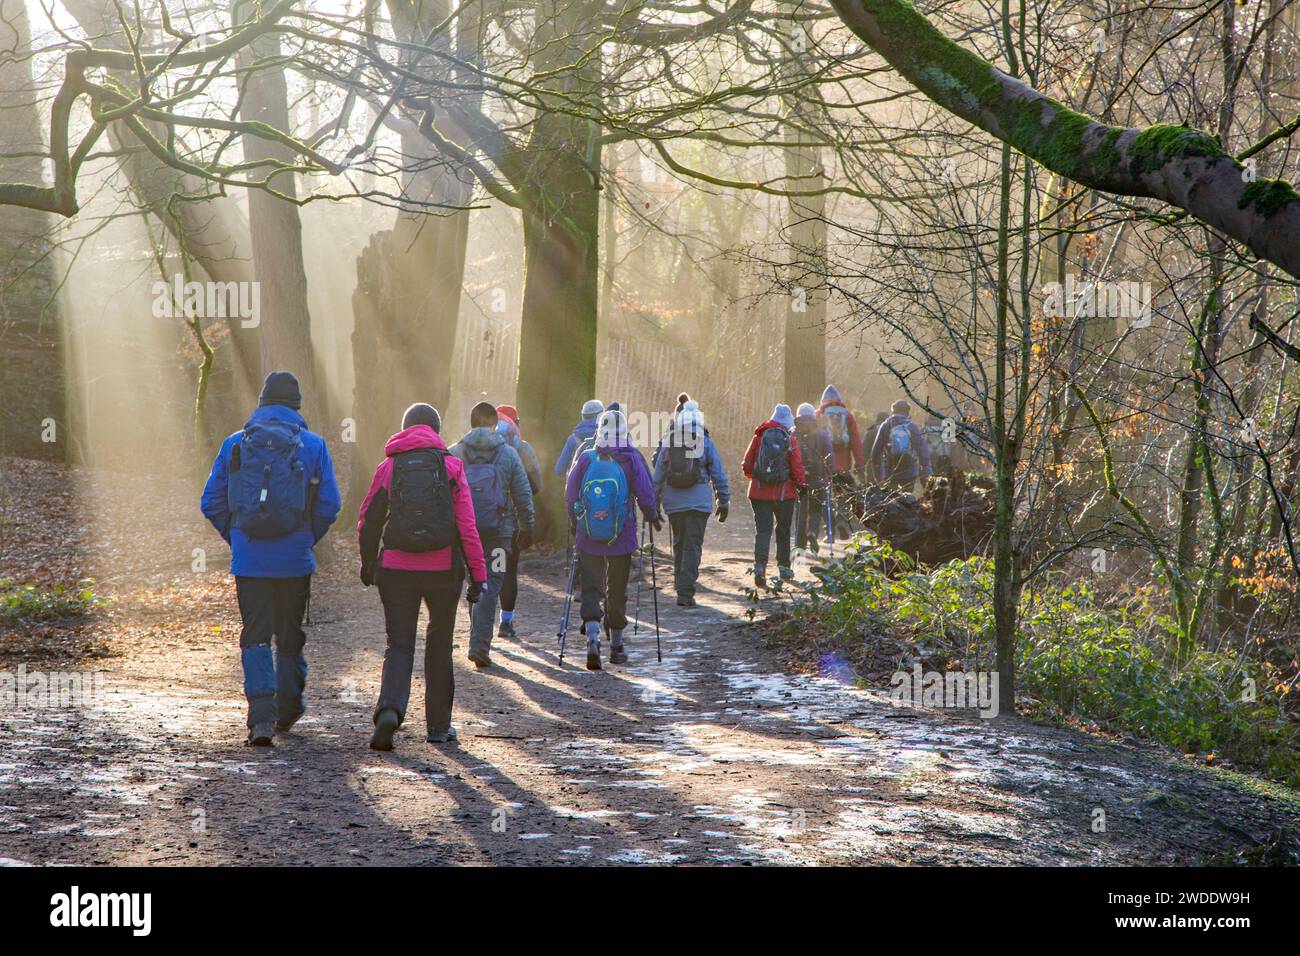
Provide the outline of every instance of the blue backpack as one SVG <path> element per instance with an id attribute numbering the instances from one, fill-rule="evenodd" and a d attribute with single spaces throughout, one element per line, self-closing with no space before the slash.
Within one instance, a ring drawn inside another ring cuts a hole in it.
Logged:
<path id="1" fill-rule="evenodd" d="M 629 489 L 626 475 L 619 460 L 592 450 L 584 453 L 590 460 L 583 480 L 575 510 L 575 518 L 586 537 L 596 543 L 611 544 L 619 538 L 628 513 Z"/>
<path id="2" fill-rule="evenodd" d="M 302 456 L 303 446 L 299 425 L 285 422 L 259 421 L 246 426 L 241 439 L 232 446 L 228 474 L 228 501 L 232 517 L 232 526 L 253 539 L 279 538 L 299 530 L 308 522 L 308 481 Z"/>
<path id="3" fill-rule="evenodd" d="M 897 423 L 890 428 L 890 452 L 892 465 L 897 468 L 908 464 L 913 454 L 911 432 L 908 423 Z"/>
<path id="4" fill-rule="evenodd" d="M 465 461 L 465 475 L 471 491 L 476 517 L 476 526 L 480 534 L 493 534 L 499 532 L 507 507 L 505 490 L 496 464 L 503 446 L 499 446 L 491 457 L 486 459 L 472 458 L 473 454 L 467 447 Z"/>

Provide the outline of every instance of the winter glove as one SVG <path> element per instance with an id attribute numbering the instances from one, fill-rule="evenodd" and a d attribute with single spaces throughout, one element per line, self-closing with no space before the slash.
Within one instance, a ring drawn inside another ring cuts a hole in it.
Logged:
<path id="1" fill-rule="evenodd" d="M 658 513 L 652 518 L 647 519 L 655 531 L 658 532 L 662 531 L 664 521 L 664 517 L 662 513 Z"/>
<path id="2" fill-rule="evenodd" d="M 373 585 L 375 580 L 375 564 L 363 561 L 360 571 L 360 579 L 364 587 L 369 587 Z"/>
<path id="3" fill-rule="evenodd" d="M 482 594 L 483 588 L 483 582 L 475 581 L 471 581 L 467 587 L 466 596 L 466 601 L 471 605 L 477 604 Z"/>
<path id="4" fill-rule="evenodd" d="M 716 515 L 719 523 L 725 522 L 729 514 L 729 506 L 728 502 L 724 501 L 718 504 Z"/>
<path id="5" fill-rule="evenodd" d="M 517 533 L 515 543 L 515 551 L 521 551 L 527 550 L 533 543 L 533 528 L 524 528 Z"/>

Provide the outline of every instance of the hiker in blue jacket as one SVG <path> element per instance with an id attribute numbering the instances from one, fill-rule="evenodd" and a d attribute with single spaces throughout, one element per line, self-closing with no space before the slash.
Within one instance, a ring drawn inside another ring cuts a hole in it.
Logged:
<path id="1" fill-rule="evenodd" d="M 599 420 L 595 447 L 579 455 L 568 475 L 566 493 L 571 529 L 575 531 L 577 555 L 581 577 L 581 612 L 587 643 L 587 669 L 601 670 L 601 623 L 610 636 L 610 663 L 627 663 L 625 640 L 627 589 L 632 554 L 638 549 L 637 506 L 656 531 L 662 529 L 662 519 L 657 513 L 653 483 L 642 454 L 628 439 L 626 419 L 620 410 L 604 412 Z"/>
<path id="2" fill-rule="evenodd" d="M 923 479 L 932 473 L 930 448 L 921 429 L 910 417 L 911 407 L 909 402 L 901 399 L 894 402 L 891 409 L 892 413 L 878 428 L 872 445 L 870 459 L 872 468 L 882 482 L 907 493 L 911 493 L 918 477 Z"/>
<path id="3" fill-rule="evenodd" d="M 460 441 L 451 447 L 450 453 L 464 463 L 474 502 L 477 527 L 487 562 L 488 579 L 482 595 L 473 608 L 468 657 L 479 668 L 491 666 L 490 652 L 498 598 L 508 565 L 509 554 L 514 546 L 523 551 L 531 546 L 534 528 L 534 511 L 531 486 L 519 454 L 498 428 L 499 414 L 492 404 L 484 401 L 475 405 L 470 414 L 470 429 Z"/>
<path id="4" fill-rule="evenodd" d="M 715 507 L 719 522 L 725 522 L 729 512 L 729 482 L 720 455 L 703 422 L 698 403 L 687 396 L 683 400 L 670 429 L 655 456 L 654 487 L 661 510 L 667 514 L 673 533 L 675 584 L 678 606 L 692 608 L 696 606 L 695 593 L 707 522 Z"/>
<path id="5" fill-rule="evenodd" d="M 243 627 L 240 638 L 250 746 L 271 746 L 274 731 L 286 732 L 304 713 L 307 666 L 303 651 L 306 637 L 302 625 L 316 564 L 313 549 L 337 518 L 341 504 L 332 461 L 324 439 L 309 431 L 302 416 L 299 383 L 291 373 L 279 370 L 266 376 L 257 407 L 242 430 L 225 439 L 217 455 L 201 497 L 201 511 L 232 548 L 231 568 Z"/>
<path id="6" fill-rule="evenodd" d="M 574 428 L 572 433 L 567 439 L 555 463 L 554 470 L 557 475 L 563 477 L 568 475 L 578 448 L 592 439 L 596 435 L 598 417 L 606 410 L 600 400 L 592 399 L 584 403 L 581 410 L 582 419 Z"/>

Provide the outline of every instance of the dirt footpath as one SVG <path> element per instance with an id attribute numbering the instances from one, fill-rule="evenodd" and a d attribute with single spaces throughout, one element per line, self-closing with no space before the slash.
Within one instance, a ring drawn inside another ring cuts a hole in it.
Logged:
<path id="1" fill-rule="evenodd" d="M 94 627 L 108 657 L 58 664 L 33 660 L 27 667 L 103 669 L 104 692 L 97 708 L 0 711 L 0 859 L 26 863 L 185 864 L 1045 864 L 1188 863 L 1216 851 L 1242 847 L 1293 821 L 1282 806 L 1151 750 L 1001 718 L 990 722 L 896 709 L 880 694 L 823 677 L 785 674 L 745 625 L 746 514 L 723 530 L 712 524 L 699 609 L 678 609 L 670 587 L 660 593 L 663 663 L 656 663 L 650 594 L 643 590 L 641 628 L 630 638 L 630 665 L 586 672 L 577 633 L 560 668 L 555 637 L 564 582 L 558 558 L 526 559 L 516 622 L 521 640 L 494 644 L 494 668 L 478 671 L 464 659 L 469 614 L 459 614 L 456 657 L 458 745 L 430 745 L 423 740 L 421 653 L 410 712 L 391 755 L 366 748 L 384 646 L 378 593 L 357 583 L 347 530 L 336 543 L 337 558 L 318 578 L 310 612 L 308 715 L 270 751 L 245 748 L 233 589 L 214 535 L 205 537 L 210 570 L 181 572 L 194 529 L 156 542 L 167 569 L 111 582 L 119 601 Z M 0 670 L 21 663 L 0 657 Z"/>

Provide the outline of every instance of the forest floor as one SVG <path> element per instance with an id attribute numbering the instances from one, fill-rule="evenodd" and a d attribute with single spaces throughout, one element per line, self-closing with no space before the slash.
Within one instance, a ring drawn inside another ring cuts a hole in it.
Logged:
<path id="1" fill-rule="evenodd" d="M 1157 748 L 1022 721 L 896 709 L 883 693 L 818 675 L 790 673 L 760 644 L 744 593 L 751 531 L 743 501 L 725 526 L 711 525 L 697 610 L 677 609 L 664 561 L 659 564 L 663 663 L 656 663 L 651 593 L 643 589 L 640 628 L 630 645 L 631 664 L 588 673 L 576 634 L 561 669 L 555 637 L 564 583 L 561 557 L 536 555 L 523 561 L 516 641 L 496 640 L 491 669 L 477 670 L 464 657 L 469 615 L 459 613 L 456 656 L 458 744 L 424 742 L 422 654 L 418 654 L 411 711 L 390 755 L 367 749 L 384 643 L 379 596 L 356 581 L 351 520 L 345 517 L 328 538 L 334 557 L 316 579 L 307 636 L 309 712 L 272 750 L 247 749 L 237 645 L 239 626 L 226 548 L 198 516 L 193 482 L 149 481 L 0 459 L 0 577 L 48 586 L 91 576 L 108 603 L 83 620 L 0 631 L 0 671 L 102 671 L 104 689 L 93 709 L 5 709 L 0 702 L 0 861 L 40 864 L 1035 864 L 1185 864 L 1248 848 L 1297 822 L 1293 798 L 1216 774 Z M 197 548 L 205 549 L 206 567 L 193 571 Z"/>

